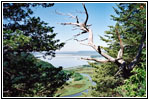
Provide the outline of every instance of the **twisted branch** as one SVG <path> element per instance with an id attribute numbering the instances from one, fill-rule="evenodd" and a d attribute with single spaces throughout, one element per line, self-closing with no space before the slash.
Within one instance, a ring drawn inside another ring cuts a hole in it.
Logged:
<path id="1" fill-rule="evenodd" d="M 111 62 L 113 62 L 119 66 L 119 70 L 118 71 L 115 75 L 117 75 L 120 71 L 124 69 L 125 68 L 126 70 L 128 66 L 128 70 L 131 69 L 133 69 L 136 64 L 138 61 L 141 55 L 142 50 L 144 46 L 144 42 L 145 40 L 146 34 L 142 37 L 141 44 L 140 44 L 138 52 L 134 60 L 127 66 L 126 62 L 122 59 L 123 54 L 124 50 L 124 48 L 123 43 L 120 37 L 120 35 L 118 31 L 118 28 L 116 27 L 115 31 L 120 44 L 120 50 L 118 51 L 117 58 L 112 57 L 109 55 L 105 53 L 101 50 L 100 46 L 96 46 L 93 41 L 93 33 L 91 29 L 88 27 L 91 25 L 87 25 L 88 19 L 89 17 L 85 4 L 82 4 L 85 11 L 86 17 L 85 21 L 82 23 L 80 23 L 78 18 L 77 15 L 75 19 L 78 21 L 75 23 L 61 23 L 61 25 L 72 25 L 77 27 L 81 29 L 79 30 L 83 30 L 84 31 L 78 34 L 74 35 L 75 39 L 73 40 L 75 40 L 81 44 L 92 47 L 95 51 L 96 51 L 102 56 L 106 59 L 105 60 L 101 60 L 93 58 L 82 58 L 80 59 L 86 60 L 90 60 L 102 63 Z M 81 35 L 85 33 L 88 33 L 88 39 L 88 44 L 85 44 L 81 42 L 86 40 L 87 40 L 87 39 L 81 40 L 76 39 L 76 37 Z M 142 31 L 144 32 L 143 29 Z"/>

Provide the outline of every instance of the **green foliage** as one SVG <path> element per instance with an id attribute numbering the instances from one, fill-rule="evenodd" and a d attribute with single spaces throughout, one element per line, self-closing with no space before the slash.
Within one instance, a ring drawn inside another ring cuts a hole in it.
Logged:
<path id="1" fill-rule="evenodd" d="M 92 93 L 91 94 L 96 97 L 96 96 L 100 97 L 104 97 L 115 96 L 114 94 L 113 96 L 113 92 L 112 88 L 113 89 L 119 84 L 121 84 L 122 80 L 121 78 L 117 78 L 117 80 L 114 76 L 118 68 L 117 66 L 111 63 L 101 64 L 90 63 L 91 66 L 97 69 L 95 69 L 95 73 L 92 78 L 92 80 L 97 84 L 91 88 L 94 88 L 92 89 Z"/>
<path id="2" fill-rule="evenodd" d="M 54 5 L 53 3 L 3 3 L 3 11 L 4 19 L 6 19 L 10 20 L 14 22 L 21 21 L 25 19 L 30 18 L 30 14 L 31 16 L 33 13 L 32 9 L 30 8 L 40 6 L 46 8 L 46 7 L 50 7 Z"/>
<path id="3" fill-rule="evenodd" d="M 124 85 L 120 86 L 116 88 L 116 92 L 117 90 L 121 96 L 130 97 L 145 97 L 146 95 L 146 50 L 144 49 L 142 53 L 142 57 L 141 59 L 142 61 L 131 71 L 135 74 L 133 75 L 128 79 L 125 80 L 124 83 L 125 81 Z"/>
<path id="4" fill-rule="evenodd" d="M 76 70 L 65 70 L 63 71 L 71 76 L 71 78 L 74 78 L 74 81 L 78 81 L 83 79 L 83 77 L 80 73 L 76 72 L 74 71 Z"/>
<path id="5" fill-rule="evenodd" d="M 11 30 L 7 30 L 3 32 L 4 36 L 9 34 L 9 39 L 4 39 L 3 41 L 3 45 L 6 46 L 6 45 L 11 47 L 11 49 L 12 47 L 14 51 L 15 50 L 16 51 L 19 47 L 23 47 L 26 43 L 27 44 L 31 42 L 31 38 L 27 36 L 23 35 L 21 31 L 17 30 L 16 30 L 15 34 L 14 32 L 13 34 Z"/>
<path id="6" fill-rule="evenodd" d="M 32 52 L 36 52 L 45 51 L 45 55 L 48 55 L 54 57 L 55 55 L 55 51 L 63 47 L 64 43 L 59 43 L 59 40 L 54 39 L 56 35 L 57 34 L 52 32 L 54 27 L 47 26 L 49 25 L 43 21 L 38 17 L 32 17 L 33 12 L 31 8 L 33 7 L 40 6 L 44 7 L 44 8 L 53 6 L 54 4 L 45 3 L 39 4 L 41 3 L 4 3 L 3 6 L 3 39 L 3 92 L 4 96 L 10 97 L 10 96 L 14 97 L 33 96 L 54 96 L 54 94 L 57 90 L 57 88 L 59 88 L 68 80 L 70 75 L 62 71 L 62 67 L 58 68 L 56 68 L 52 65 L 46 62 L 41 61 L 36 59 L 33 55 L 29 54 Z"/>
<path id="7" fill-rule="evenodd" d="M 53 27 L 48 26 L 48 23 L 47 23 L 43 21 L 38 17 L 31 17 L 33 13 L 31 7 L 41 6 L 47 8 L 45 7 L 50 7 L 54 5 L 52 4 L 42 4 L 36 3 L 38 4 L 30 3 L 4 3 L 3 6 L 4 13 L 3 34 L 3 40 L 5 41 L 4 45 L 4 49 L 8 51 L 9 50 L 13 51 L 13 49 L 17 50 L 17 52 L 28 52 L 37 51 L 37 52 L 41 51 L 45 51 L 45 55 L 50 55 L 54 58 L 55 54 L 54 52 L 64 46 L 64 43 L 59 43 L 59 40 L 55 40 L 56 33 L 53 33 Z M 10 46 L 15 46 L 15 48 L 14 48 Z M 17 41 L 17 45 L 16 43 Z"/>
<path id="8" fill-rule="evenodd" d="M 8 58 L 6 63 L 6 60 L 4 63 L 4 85 L 3 87 L 4 91 L 4 96 L 53 96 L 54 94 L 57 90 L 57 88 L 61 87 L 69 78 L 69 74 L 66 74 L 64 71 L 63 72 L 61 66 L 60 68 L 56 68 L 52 65 L 46 62 L 39 60 L 36 59 L 33 55 L 25 53 L 21 53 L 20 55 L 16 54 L 17 55 L 7 55 L 9 56 L 9 60 Z M 3 59 L 5 60 L 7 59 Z M 13 59 L 14 58 L 16 59 Z"/>
<path id="9" fill-rule="evenodd" d="M 117 15 L 116 17 L 112 15 L 113 20 L 117 22 L 115 26 L 109 26 L 109 31 L 105 31 L 105 37 L 100 37 L 101 39 L 109 45 L 109 47 L 102 47 L 105 51 L 105 52 L 111 56 L 116 58 L 120 47 L 119 41 L 117 37 L 116 32 L 115 30 L 118 29 L 118 33 L 120 34 L 120 38 L 122 39 L 124 47 L 124 51 L 123 58 L 126 62 L 127 66 L 132 61 L 137 54 L 139 46 L 141 42 L 141 39 L 144 34 L 146 34 L 146 5 L 143 3 L 124 3 L 120 4 L 117 4 L 118 9 L 114 8 L 115 11 Z M 93 87 L 93 91 L 91 94 L 94 96 L 100 96 L 105 97 L 110 96 L 110 97 L 114 96 L 135 97 L 142 97 L 146 96 L 146 56 L 146 51 L 145 53 L 146 48 L 144 48 L 140 60 L 139 58 L 139 62 L 131 72 L 132 76 L 131 76 L 127 79 L 125 79 L 122 75 L 116 76 L 114 76 L 118 70 L 118 68 L 116 64 L 112 63 L 98 64 L 90 63 L 90 65 L 96 68 L 95 73 L 93 77 L 93 81 L 95 81 L 97 85 Z"/>
<path id="10" fill-rule="evenodd" d="M 74 77 L 74 81 L 78 81 L 83 79 L 83 76 L 79 73 L 74 73 L 72 76 L 73 79 Z"/>

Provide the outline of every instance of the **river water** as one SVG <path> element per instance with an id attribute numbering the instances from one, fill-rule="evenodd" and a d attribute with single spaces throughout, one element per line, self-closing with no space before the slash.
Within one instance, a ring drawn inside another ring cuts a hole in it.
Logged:
<path id="1" fill-rule="evenodd" d="M 35 57 L 39 57 L 37 58 L 50 63 L 56 67 L 62 66 L 64 68 L 75 67 L 83 65 L 88 65 L 88 62 L 85 60 L 81 60 L 81 57 L 85 58 L 89 58 L 90 56 L 95 55 L 97 56 L 97 53 L 93 52 L 84 52 L 86 53 L 82 52 L 71 52 L 73 53 L 68 52 L 66 53 L 59 53 L 55 55 L 57 56 L 52 59 L 49 58 L 51 58 L 50 56 L 46 56 L 46 58 L 43 57 L 43 54 L 39 53 L 33 53 Z M 66 97 L 72 97 L 81 96 L 83 92 L 88 93 L 88 89 L 87 89 L 83 91 L 72 95 L 63 96 Z M 92 81 L 92 78 L 87 74 L 82 73 L 80 74 L 86 77 L 88 77 L 88 78 L 92 83 L 92 85 L 96 85 L 96 83 Z"/>
<path id="2" fill-rule="evenodd" d="M 64 96 L 62 97 L 74 97 L 81 96 L 83 92 L 84 93 L 88 93 L 88 89 L 87 89 L 83 91 L 75 94 Z M 97 84 L 96 83 L 92 81 L 92 80 L 91 76 L 87 74 L 82 73 L 80 74 L 86 77 L 88 77 L 89 81 L 93 83 L 92 84 L 93 86 Z"/>
<path id="3" fill-rule="evenodd" d="M 83 57 L 84 58 L 89 58 L 91 56 L 95 55 L 99 55 L 98 53 L 91 51 L 81 51 L 79 52 L 68 52 L 60 53 L 56 53 L 56 57 L 55 57 L 51 59 L 50 59 L 51 57 L 50 56 L 46 56 L 46 58 L 43 57 L 43 54 L 39 53 L 35 52 L 37 53 L 33 53 L 35 57 L 39 57 L 37 58 L 42 60 L 50 63 L 56 67 L 62 66 L 63 68 L 76 67 L 74 66 L 88 65 L 88 62 L 85 60 L 80 59 Z"/>

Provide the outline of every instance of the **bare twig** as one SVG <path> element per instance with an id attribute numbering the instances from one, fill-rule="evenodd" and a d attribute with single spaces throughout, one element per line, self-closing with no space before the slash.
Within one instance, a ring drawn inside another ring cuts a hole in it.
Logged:
<path id="1" fill-rule="evenodd" d="M 80 59 L 86 60 L 90 60 L 95 61 L 101 63 L 105 63 L 110 61 L 108 60 L 104 60 L 92 58 L 82 58 Z"/>
<path id="2" fill-rule="evenodd" d="M 119 69 L 114 76 L 114 77 L 118 75 L 122 70 L 121 66 Z"/>
<path id="3" fill-rule="evenodd" d="M 77 23 L 73 23 L 70 22 L 66 23 L 59 23 L 62 25 L 74 25 L 79 26 L 79 24 Z"/>
<path id="4" fill-rule="evenodd" d="M 79 33 L 73 36 L 76 37 L 77 37 L 85 33 L 80 32 L 82 33 Z"/>
<path id="5" fill-rule="evenodd" d="M 71 13 L 65 14 L 61 12 L 59 12 L 55 10 L 55 13 L 59 15 L 68 16 L 71 18 L 76 19 L 76 22 L 79 23 L 79 20 L 77 16 L 73 16 Z"/>
<path id="6" fill-rule="evenodd" d="M 88 38 L 82 40 L 74 39 L 75 40 L 78 42 L 82 42 L 88 40 Z"/>

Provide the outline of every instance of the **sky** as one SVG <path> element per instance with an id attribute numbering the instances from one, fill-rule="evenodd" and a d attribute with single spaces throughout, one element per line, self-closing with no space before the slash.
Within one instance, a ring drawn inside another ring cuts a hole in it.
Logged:
<path id="1" fill-rule="evenodd" d="M 48 8 L 44 8 L 40 7 L 33 8 L 34 14 L 34 16 L 39 16 L 43 21 L 47 22 L 49 26 L 54 26 L 54 33 L 58 33 L 56 37 L 56 39 L 60 39 L 61 42 L 66 42 L 65 46 L 59 51 L 93 51 L 93 49 L 91 47 L 83 45 L 73 40 L 67 41 L 67 42 L 65 41 L 73 37 L 73 35 L 77 34 L 82 31 L 78 30 L 71 30 L 74 28 L 71 26 L 66 25 L 64 26 L 59 24 L 59 23 L 68 22 L 76 22 L 76 20 L 71 18 L 68 16 L 59 15 L 55 13 L 55 10 L 59 12 L 67 14 L 70 13 L 75 16 L 77 15 L 82 23 L 85 19 L 85 14 L 79 13 L 77 12 L 85 12 L 81 3 L 55 3 L 54 6 Z M 85 3 L 87 10 L 89 15 L 88 24 L 92 24 L 91 28 L 93 32 L 94 39 L 94 43 L 97 45 L 103 46 L 107 46 L 106 43 L 100 40 L 99 36 L 104 36 L 104 31 L 105 31 L 109 30 L 108 26 L 115 25 L 116 22 L 111 19 L 113 18 L 109 15 L 116 15 L 112 7 L 116 7 L 116 4 L 114 3 Z M 80 36 L 79 39 L 84 39 L 88 37 L 88 32 L 87 34 Z M 88 41 L 84 42 L 87 43 L 87 42 Z"/>

